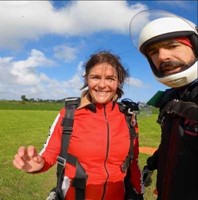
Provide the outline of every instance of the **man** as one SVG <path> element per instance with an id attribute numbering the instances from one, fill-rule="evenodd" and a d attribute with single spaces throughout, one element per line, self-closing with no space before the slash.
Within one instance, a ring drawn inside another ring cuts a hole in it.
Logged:
<path id="1" fill-rule="evenodd" d="M 159 13 L 152 12 L 158 18 L 154 18 L 141 29 L 137 39 L 140 52 L 147 58 L 153 73 L 156 79 L 163 84 L 169 87 L 164 93 L 157 93 L 148 103 L 160 109 L 158 120 L 161 126 L 161 141 L 157 150 L 152 156 L 147 159 L 147 165 L 144 167 L 143 174 L 147 177 L 149 170 L 152 174 L 153 170 L 157 169 L 157 181 L 156 185 L 158 195 L 157 200 L 198 200 L 198 78 L 197 62 L 198 54 L 198 33 L 194 24 L 180 17 L 171 14 L 161 13 L 163 16 L 159 17 Z M 138 19 L 144 20 L 144 16 L 151 16 L 149 11 L 143 11 L 134 17 L 130 25 L 130 31 L 133 41 L 135 41 L 135 25 Z"/>

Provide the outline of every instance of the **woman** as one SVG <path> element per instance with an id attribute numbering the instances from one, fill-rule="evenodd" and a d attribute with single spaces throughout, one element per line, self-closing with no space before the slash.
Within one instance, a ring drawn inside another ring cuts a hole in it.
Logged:
<path id="1" fill-rule="evenodd" d="M 122 65 L 119 58 L 109 52 L 101 51 L 90 57 L 85 66 L 84 85 L 82 89 L 89 88 L 82 92 L 80 104 L 76 110 L 74 116 L 74 120 L 73 131 L 71 135 L 68 149 L 68 153 L 75 156 L 85 171 L 87 176 L 85 194 L 85 200 L 123 200 L 125 195 L 124 179 L 127 173 L 121 170 L 121 165 L 125 160 L 129 152 L 130 140 L 129 130 L 124 114 L 120 110 L 117 101 L 123 94 L 122 88 L 125 80 L 128 76 L 127 72 Z M 52 125 L 51 133 L 42 151 L 38 154 L 34 146 L 24 147 L 20 147 L 13 161 L 14 166 L 19 169 L 29 173 L 39 173 L 47 170 L 54 165 L 60 152 L 61 144 L 62 128 L 61 124 L 67 110 L 62 109 Z M 136 138 L 134 142 L 134 157 L 130 167 L 131 175 L 130 180 L 139 199 L 143 199 L 143 189 L 141 183 L 141 174 L 137 164 L 138 154 L 138 139 Z M 68 163 L 66 163 L 64 179 L 62 186 L 65 200 L 75 200 L 75 189 L 73 185 L 76 168 Z"/>

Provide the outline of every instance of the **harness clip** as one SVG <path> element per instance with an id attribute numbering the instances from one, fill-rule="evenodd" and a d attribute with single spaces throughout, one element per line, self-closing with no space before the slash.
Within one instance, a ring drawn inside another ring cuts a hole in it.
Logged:
<path id="1" fill-rule="evenodd" d="M 66 161 L 67 160 L 62 157 L 58 156 L 57 159 L 57 163 L 63 166 L 65 166 L 66 162 Z"/>
<path id="2" fill-rule="evenodd" d="M 136 103 L 131 100 L 132 99 L 126 98 L 124 99 L 121 100 L 122 105 L 126 108 L 124 109 L 127 109 L 127 113 L 130 114 L 134 114 L 134 112 L 138 114 L 140 112 L 139 107 L 139 103 Z"/>

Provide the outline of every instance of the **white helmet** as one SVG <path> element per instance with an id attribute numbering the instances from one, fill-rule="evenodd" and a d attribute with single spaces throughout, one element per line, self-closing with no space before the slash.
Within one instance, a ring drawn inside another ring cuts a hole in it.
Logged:
<path id="1" fill-rule="evenodd" d="M 196 25 L 189 21 L 185 19 L 168 12 L 159 10 L 145 10 L 135 15 L 131 21 L 130 26 L 130 34 L 134 45 L 139 49 L 141 53 L 145 55 L 150 64 L 152 70 L 156 79 L 160 82 L 170 87 L 180 87 L 188 84 L 192 82 L 197 78 L 198 70 L 197 59 L 190 67 L 183 71 L 175 74 L 164 76 L 160 75 L 158 71 L 149 57 L 147 57 L 146 52 L 147 47 L 151 44 L 157 42 L 167 39 L 181 37 L 188 37 L 191 41 L 196 58 L 198 57 L 198 32 L 196 28 Z"/>

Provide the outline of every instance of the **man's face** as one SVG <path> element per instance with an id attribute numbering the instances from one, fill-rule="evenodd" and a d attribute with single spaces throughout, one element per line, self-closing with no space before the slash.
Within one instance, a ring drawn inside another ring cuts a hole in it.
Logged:
<path id="1" fill-rule="evenodd" d="M 177 40 L 168 40 L 160 42 L 159 42 L 152 45 L 147 49 L 147 54 L 159 72 L 162 76 L 165 76 L 177 73 L 182 71 L 190 67 L 190 66 L 195 60 L 195 56 L 193 50 L 188 46 L 176 41 Z"/>

